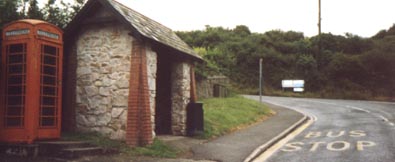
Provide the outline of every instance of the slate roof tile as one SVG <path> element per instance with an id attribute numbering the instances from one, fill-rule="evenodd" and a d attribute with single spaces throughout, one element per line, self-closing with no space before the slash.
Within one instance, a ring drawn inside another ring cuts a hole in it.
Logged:
<path id="1" fill-rule="evenodd" d="M 190 47 L 175 34 L 172 30 L 165 26 L 155 21 L 124 5 L 114 0 L 106 0 L 120 13 L 130 24 L 137 29 L 139 33 L 146 37 L 174 48 L 182 52 L 193 56 L 197 58 L 202 59 L 199 55 L 195 53 L 193 49 Z"/>

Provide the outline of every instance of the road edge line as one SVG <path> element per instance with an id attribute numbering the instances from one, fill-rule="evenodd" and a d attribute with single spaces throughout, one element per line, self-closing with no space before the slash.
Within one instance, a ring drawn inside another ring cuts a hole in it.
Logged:
<path id="1" fill-rule="evenodd" d="M 255 149 L 243 162 L 250 162 L 256 158 L 262 153 L 283 139 L 289 134 L 307 122 L 307 121 L 312 118 L 303 113 L 304 117 L 290 127 L 289 127 L 281 133 L 264 144 Z"/>

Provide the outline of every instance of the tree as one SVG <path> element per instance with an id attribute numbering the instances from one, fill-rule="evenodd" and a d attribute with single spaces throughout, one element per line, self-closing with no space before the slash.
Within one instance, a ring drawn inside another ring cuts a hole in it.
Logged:
<path id="1" fill-rule="evenodd" d="M 18 2 L 20 1 L 10 0 L 3 0 L 2 4 L 0 6 L 0 27 L 2 27 L 6 24 L 15 20 L 22 18 L 22 15 L 17 11 L 20 3 Z"/>
<path id="2" fill-rule="evenodd" d="M 35 19 L 39 19 L 47 21 L 56 25 L 61 28 L 64 28 L 72 19 L 75 15 L 82 7 L 85 4 L 86 0 L 74 0 L 74 3 L 66 3 L 62 0 L 58 1 L 54 0 L 48 0 L 44 7 L 39 9 L 38 0 L 0 0 L 0 27 L 1 27 L 10 22 L 25 18 Z"/>
<path id="3" fill-rule="evenodd" d="M 395 24 L 392 24 L 394 25 L 387 30 L 383 30 L 379 31 L 376 35 L 371 38 L 375 39 L 382 39 L 387 36 L 394 36 L 395 34 Z"/>
<path id="4" fill-rule="evenodd" d="M 299 77 L 303 79 L 313 79 L 309 77 L 314 75 L 313 74 L 317 73 L 317 62 L 312 55 L 303 54 L 299 56 L 296 61 L 296 70 Z"/>
<path id="5" fill-rule="evenodd" d="M 234 33 L 237 34 L 241 36 L 247 36 L 251 34 L 251 33 L 248 27 L 244 25 L 239 25 L 232 31 L 236 32 Z"/>
<path id="6" fill-rule="evenodd" d="M 55 0 L 48 0 L 43 9 L 44 13 L 47 13 L 44 15 L 44 19 L 49 22 L 56 25 L 61 28 L 65 28 L 75 15 L 82 7 L 86 1 L 87 0 L 74 0 L 74 4 L 68 3 L 66 3 L 62 0 L 61 0 L 58 5 Z"/>
<path id="7" fill-rule="evenodd" d="M 30 0 L 29 7 L 27 14 L 27 17 L 30 19 L 38 19 L 43 20 L 44 18 L 44 16 L 40 9 L 39 9 L 37 0 Z"/>

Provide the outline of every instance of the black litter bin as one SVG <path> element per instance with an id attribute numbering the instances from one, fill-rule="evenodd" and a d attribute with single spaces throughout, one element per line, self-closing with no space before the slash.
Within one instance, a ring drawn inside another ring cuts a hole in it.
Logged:
<path id="1" fill-rule="evenodd" d="M 197 102 L 192 102 L 188 104 L 187 109 L 187 135 L 189 136 L 193 136 L 200 135 L 204 133 L 204 118 L 203 107 L 203 103 Z"/>

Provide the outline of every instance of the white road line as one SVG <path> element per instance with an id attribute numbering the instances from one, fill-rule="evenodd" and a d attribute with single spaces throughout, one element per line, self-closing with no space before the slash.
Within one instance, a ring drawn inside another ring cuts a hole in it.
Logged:
<path id="1" fill-rule="evenodd" d="M 326 102 L 320 101 L 307 100 L 303 100 L 303 101 L 319 103 L 323 104 L 332 105 L 340 107 L 344 107 L 348 108 L 365 112 L 370 114 L 378 118 L 379 118 L 390 125 L 391 126 L 395 126 L 395 124 L 390 122 L 389 119 L 382 115 L 378 114 L 376 114 L 368 110 L 366 110 L 362 108 L 354 106 L 346 105 L 341 105 L 333 103 Z M 288 108 L 295 110 L 295 109 L 292 108 L 285 105 L 278 104 L 274 103 L 270 103 L 279 106 L 285 107 Z M 389 115 L 389 113 L 381 110 L 376 110 L 379 112 L 386 115 Z M 317 119 L 314 115 L 305 113 L 307 115 L 314 118 L 313 119 L 315 122 Z M 385 103 L 387 102 L 371 102 L 374 103 Z M 387 103 L 388 104 L 395 104 L 395 103 Z M 297 100 L 299 99 L 295 99 L 293 100 Z M 315 121 L 314 119 L 315 117 Z"/>
<path id="2" fill-rule="evenodd" d="M 357 110 L 362 111 L 368 113 L 372 113 L 368 110 L 366 110 L 358 107 L 352 106 L 347 106 L 349 105 L 345 106 L 345 107 Z"/>
<path id="3" fill-rule="evenodd" d="M 309 114 L 310 117 L 314 122 L 318 120 L 318 119 L 315 115 Z"/>
<path id="4" fill-rule="evenodd" d="M 313 120 L 309 120 L 304 124 L 286 136 L 286 137 L 279 141 L 277 143 L 270 147 L 263 153 L 251 161 L 254 162 L 263 162 L 269 158 L 272 155 L 276 152 L 284 145 L 292 139 L 294 138 L 313 123 L 315 122 Z"/>
<path id="5" fill-rule="evenodd" d="M 390 121 L 385 117 L 381 115 L 376 115 L 384 121 L 387 122 Z"/>
<path id="6" fill-rule="evenodd" d="M 298 112 L 302 114 L 306 114 L 305 115 L 310 117 L 314 117 L 315 119 L 314 121 L 318 120 L 317 119 L 317 117 L 311 114 L 306 113 L 302 111 L 286 105 L 280 104 L 273 102 L 272 102 L 265 100 L 266 101 L 262 101 L 273 105 L 275 105 L 281 107 L 287 108 Z"/>
<path id="7" fill-rule="evenodd" d="M 381 119 L 385 122 L 387 122 L 389 125 L 394 126 L 394 123 L 389 122 L 389 119 L 385 117 L 382 115 L 375 114 L 368 110 L 363 109 L 363 108 L 352 106 L 346 105 L 342 105 L 331 103 L 319 101 L 306 100 L 309 102 L 313 102 L 325 104 L 331 105 L 340 106 L 353 109 L 356 110 L 362 111 L 368 113 Z M 387 112 L 383 112 L 385 111 L 377 110 L 380 112 L 384 114 L 390 114 Z"/>

